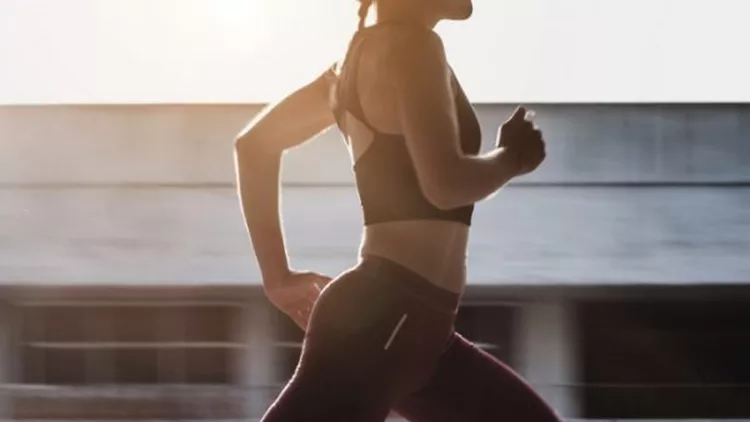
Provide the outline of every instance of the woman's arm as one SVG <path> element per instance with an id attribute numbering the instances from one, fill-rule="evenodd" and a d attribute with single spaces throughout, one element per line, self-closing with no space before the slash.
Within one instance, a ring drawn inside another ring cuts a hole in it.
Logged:
<path id="1" fill-rule="evenodd" d="M 466 156 L 461 150 L 458 123 L 455 108 L 455 99 L 451 84 L 451 77 L 442 42 L 436 33 L 423 31 L 411 33 L 406 41 L 395 47 L 392 65 L 401 130 L 405 137 L 410 154 L 414 162 L 419 182 L 426 197 L 436 206 L 443 209 L 449 209 L 475 203 L 490 196 L 516 175 L 519 168 L 517 154 L 498 148 L 481 156 Z"/>
<path id="2" fill-rule="evenodd" d="M 239 197 L 244 218 L 265 284 L 282 280 L 290 274 L 280 217 L 279 194 L 281 159 L 284 150 L 301 144 L 333 125 L 335 120 L 329 105 L 329 98 L 331 75 L 329 70 L 315 80 L 259 113 L 239 135 L 235 142 L 235 162 Z"/>

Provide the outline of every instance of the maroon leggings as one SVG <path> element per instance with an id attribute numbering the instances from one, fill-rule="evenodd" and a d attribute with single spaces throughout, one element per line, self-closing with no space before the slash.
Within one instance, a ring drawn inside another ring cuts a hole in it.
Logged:
<path id="1" fill-rule="evenodd" d="M 499 421 L 560 422 L 558 415 L 509 368 L 456 333 L 453 328 L 460 296 L 440 288 L 407 269 L 383 258 L 369 257 L 327 286 L 315 306 L 306 334 L 299 363 L 294 375 L 262 419 L 263 422 L 383 422 L 392 410 L 412 422 L 474 422 Z"/>

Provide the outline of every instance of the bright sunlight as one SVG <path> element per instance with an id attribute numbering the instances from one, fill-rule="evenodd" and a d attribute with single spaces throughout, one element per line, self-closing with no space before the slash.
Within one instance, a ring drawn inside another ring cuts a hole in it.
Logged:
<path id="1" fill-rule="evenodd" d="M 0 2 L 0 104 L 69 103 L 233 103 L 272 101 L 302 83 L 338 58 L 356 26 L 356 0 L 21 0 Z M 750 27 L 743 23 L 749 8 L 742 0 L 622 0 L 603 2 L 599 0 L 527 0 L 521 1 L 475 0 L 475 16 L 468 22 L 441 24 L 437 29 L 443 36 L 450 58 L 471 98 L 477 102 L 646 102 L 698 101 L 729 102 L 750 98 L 750 84 L 745 83 L 750 64 L 741 53 L 750 34 Z"/>
<path id="2" fill-rule="evenodd" d="M 213 23 L 225 36 L 225 41 L 237 50 L 255 50 L 264 43 L 269 41 L 271 23 L 268 18 L 270 8 L 274 3 L 269 1 L 249 0 L 214 0 L 210 2 L 200 1 L 184 2 L 195 10 L 197 18 L 204 17 Z M 180 4 L 180 8 L 185 7 Z"/>

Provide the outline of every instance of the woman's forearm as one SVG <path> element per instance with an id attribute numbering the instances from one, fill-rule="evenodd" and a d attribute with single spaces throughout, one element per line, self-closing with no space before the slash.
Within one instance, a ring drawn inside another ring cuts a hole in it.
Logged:
<path id="1" fill-rule="evenodd" d="M 235 140 L 235 164 L 239 198 L 244 219 L 265 284 L 283 280 L 290 272 L 281 223 L 280 206 L 280 171 L 283 151 L 300 145 L 334 124 L 335 120 L 329 105 L 331 72 L 328 68 L 314 80 L 258 113 Z"/>
<path id="2" fill-rule="evenodd" d="M 517 167 L 508 151 L 502 148 L 498 148 L 492 151 L 479 156 L 465 156 L 457 157 L 450 165 L 446 165 L 446 170 L 442 172 L 434 183 L 429 197 L 434 204 L 442 209 L 452 209 L 473 204 L 490 197 L 513 178 L 517 171 Z"/>
<path id="3" fill-rule="evenodd" d="M 238 145 L 235 149 L 235 162 L 240 203 L 245 222 L 264 282 L 265 283 L 283 279 L 290 271 L 281 224 L 279 191 L 281 162 L 282 152 L 262 152 L 249 146 Z"/>
<path id="4" fill-rule="evenodd" d="M 499 148 L 480 156 L 468 156 L 462 157 L 461 171 L 456 171 L 446 183 L 451 191 L 453 202 L 450 206 L 457 207 L 469 205 L 483 200 L 493 195 L 513 178 L 516 173 L 515 163 L 510 159 L 508 151 Z"/>

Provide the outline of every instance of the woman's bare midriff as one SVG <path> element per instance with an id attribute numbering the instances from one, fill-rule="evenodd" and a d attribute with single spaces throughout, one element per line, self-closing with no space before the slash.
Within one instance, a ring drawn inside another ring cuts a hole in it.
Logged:
<path id="1" fill-rule="evenodd" d="M 360 251 L 361 255 L 376 255 L 393 261 L 415 272 L 439 287 L 452 292 L 462 293 L 466 282 L 466 264 L 469 227 L 459 222 L 435 220 L 410 220 L 373 224 L 365 227 Z M 386 27 L 373 29 L 373 42 L 367 44 L 359 57 L 357 89 L 362 110 L 369 124 L 384 133 L 400 133 L 400 117 L 394 104 L 397 92 L 384 76 L 391 73 L 388 57 L 390 44 L 403 42 L 403 38 L 408 36 L 408 31 Z M 352 125 L 349 138 L 354 163 L 368 149 L 371 137 L 368 131 L 361 135 L 356 125 Z"/>
<path id="2" fill-rule="evenodd" d="M 361 256 L 376 255 L 393 261 L 415 272 L 439 287 L 452 292 L 462 293 L 466 282 L 466 264 L 469 227 L 462 223 L 436 220 L 417 220 L 415 221 L 399 221 L 376 224 L 365 227 L 360 252 Z"/>

